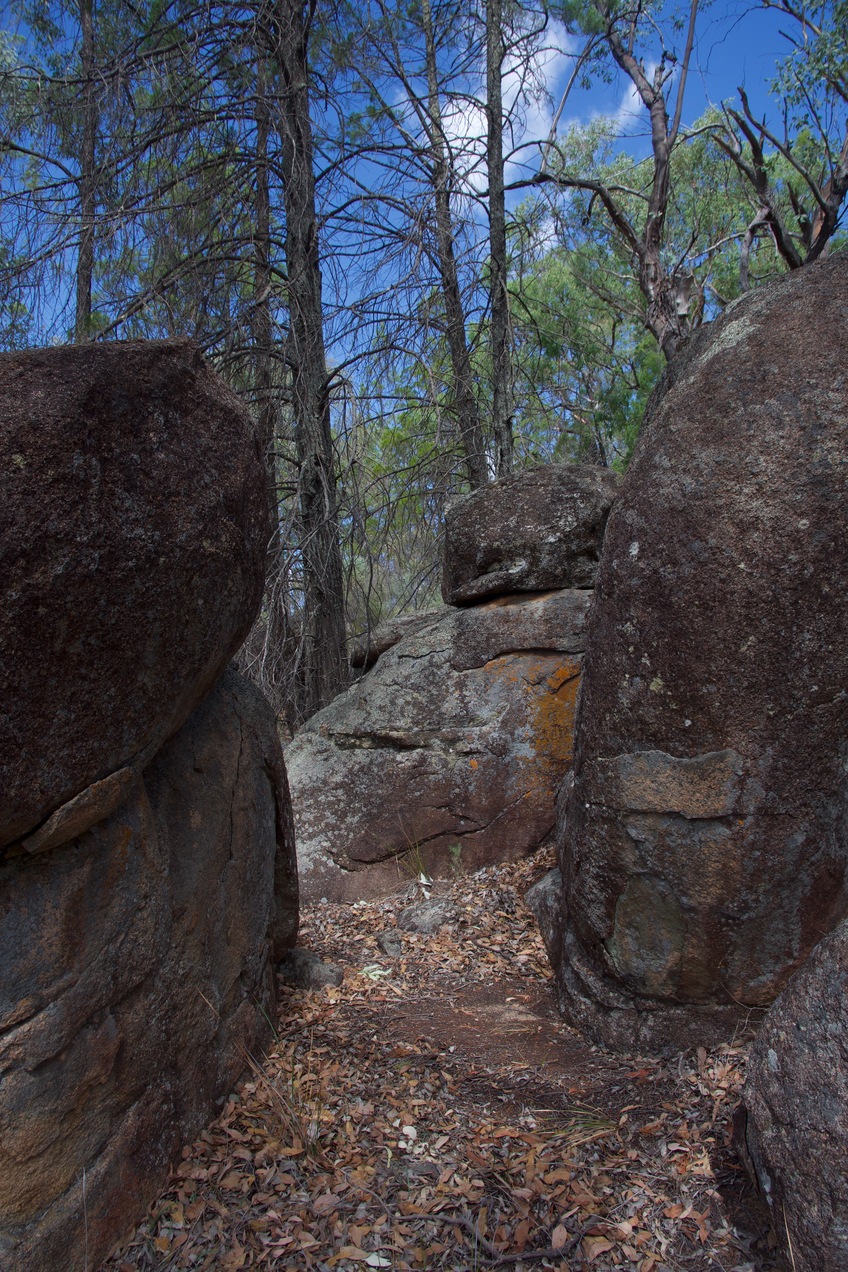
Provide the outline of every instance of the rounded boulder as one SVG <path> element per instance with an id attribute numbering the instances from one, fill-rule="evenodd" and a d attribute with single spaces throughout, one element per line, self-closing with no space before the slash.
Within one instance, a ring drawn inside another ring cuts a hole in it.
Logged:
<path id="1" fill-rule="evenodd" d="M 848 913 L 848 856 L 845 739 L 848 734 L 848 597 L 843 583 L 848 553 L 848 256 L 836 255 L 743 298 L 700 334 L 671 366 L 648 412 L 633 462 L 609 521 L 587 639 L 588 649 L 576 729 L 573 780 L 560 835 L 566 921 L 558 982 L 566 1016 L 609 1045 L 630 1049 L 659 1045 L 677 1048 L 725 1035 L 750 1007 L 768 1006 L 822 936 Z"/>
<path id="2" fill-rule="evenodd" d="M 787 1264 L 798 1272 L 843 1272 L 848 1265 L 848 1176 L 844 1167 L 848 1156 L 848 922 L 844 922 L 824 940 L 790 982 L 766 1016 L 751 1053 L 744 1093 L 743 1116 L 736 1119 L 737 1146 L 771 1211 L 775 1231 L 783 1246 Z"/>
<path id="3" fill-rule="evenodd" d="M 250 416 L 189 341 L 135 341 L 33 350 L 0 356 L 0 724 L 0 846 L 28 835 L 65 804 L 125 766 L 142 769 L 200 701 L 244 639 L 260 604 L 270 526 L 264 466 Z"/>

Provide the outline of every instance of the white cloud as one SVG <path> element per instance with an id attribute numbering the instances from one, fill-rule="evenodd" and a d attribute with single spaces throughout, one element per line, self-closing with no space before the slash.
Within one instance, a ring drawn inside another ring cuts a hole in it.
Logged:
<path id="1" fill-rule="evenodd" d="M 626 85 L 616 110 L 608 115 L 604 115 L 599 112 L 595 117 L 609 118 L 614 134 L 620 136 L 627 135 L 635 131 L 644 121 L 644 106 L 635 85 L 631 82 Z M 650 67 L 649 72 L 652 76 L 654 68 Z"/>
<path id="2" fill-rule="evenodd" d="M 535 170 L 539 163 L 540 148 L 550 133 L 554 112 L 573 68 L 580 44 L 560 22 L 551 19 L 542 35 L 529 38 L 523 47 L 508 55 L 504 68 L 502 84 L 503 109 L 506 122 L 504 148 L 507 153 L 517 151 L 506 163 L 506 181 L 514 180 L 522 171 Z M 464 91 L 441 96 L 440 106 L 444 131 L 451 151 L 454 169 L 467 193 L 475 195 L 487 187 L 486 156 L 485 65 L 481 62 L 466 81 Z M 401 89 L 393 103 L 401 110 L 413 132 L 420 133 L 412 104 Z"/>

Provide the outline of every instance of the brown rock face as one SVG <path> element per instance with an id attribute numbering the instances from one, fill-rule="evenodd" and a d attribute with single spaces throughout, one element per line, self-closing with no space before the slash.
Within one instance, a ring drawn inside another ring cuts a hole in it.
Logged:
<path id="1" fill-rule="evenodd" d="M 209 689 L 249 629 L 261 598 L 269 527 L 263 468 L 249 416 L 189 343 L 131 342 L 38 350 L 0 356 L 0 790 L 0 846 L 30 833 L 59 808 L 123 767 L 142 768 Z"/>
<path id="2" fill-rule="evenodd" d="M 848 728 L 848 602 L 842 580 L 848 564 L 848 260 L 840 255 L 747 297 L 697 338 L 670 370 L 651 409 L 621 495 L 609 519 L 590 626 L 571 789 L 560 834 L 567 925 L 558 973 L 563 1011 L 570 1019 L 612 1046 L 681 1045 L 727 1029 L 748 1005 L 768 1005 L 819 939 L 848 911 L 845 744 Z"/>
<path id="3" fill-rule="evenodd" d="M 572 725 L 584 644 L 583 629 L 590 593 L 562 590 L 537 597 L 516 596 L 434 616 L 430 624 L 400 639 L 361 680 L 306 723 L 285 752 L 296 823 L 301 885 L 305 897 L 350 900 L 391 891 L 423 869 L 440 874 L 522 856 L 548 838 L 553 830 L 555 795 L 571 760 Z"/>
<path id="4" fill-rule="evenodd" d="M 820 943 L 802 969 L 796 973 L 768 1014 L 753 1048 L 744 1095 L 746 1111 L 746 1146 L 760 1190 L 771 1208 L 775 1230 L 782 1240 L 788 1263 L 799 1272 L 843 1272 L 848 1265 L 848 1094 L 848 923 L 844 923 Z"/>
<path id="5" fill-rule="evenodd" d="M 436 619 L 445 615 L 450 607 L 444 606 L 436 611 L 421 611 L 399 616 L 356 639 L 349 649 L 349 661 L 352 668 L 370 669 L 381 655 L 389 650 L 404 637 L 431 625 Z"/>
<path id="6" fill-rule="evenodd" d="M 294 942 L 297 923 L 296 869 L 285 776 L 273 715 L 256 689 L 229 671 L 155 759 L 112 815 L 76 840 L 33 856 L 17 850 L 0 863 L 0 1264 L 8 1272 L 60 1272 L 83 1267 L 85 1247 L 94 1268 L 139 1218 L 166 1178 L 169 1162 L 215 1113 L 216 1104 L 265 1040 L 273 993 L 272 957 Z"/>
<path id="7" fill-rule="evenodd" d="M 516 592 L 593 587 L 609 509 L 618 492 L 621 480 L 615 472 L 591 466 L 547 465 L 506 478 L 477 491 L 452 507 L 446 516 L 442 595 L 447 603 L 461 605 Z"/>

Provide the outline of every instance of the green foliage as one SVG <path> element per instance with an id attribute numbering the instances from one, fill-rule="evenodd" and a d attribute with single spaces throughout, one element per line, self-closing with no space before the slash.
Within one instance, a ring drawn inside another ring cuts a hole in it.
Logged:
<path id="1" fill-rule="evenodd" d="M 817 131 L 818 124 L 814 117 L 827 97 L 841 97 L 844 103 L 848 85 L 848 0 L 821 0 L 816 3 L 789 6 L 789 15 L 800 15 L 802 20 L 787 24 L 786 35 L 794 47 L 781 64 L 773 86 L 774 93 L 795 109 L 795 127 Z M 779 0 L 766 0 L 767 5 L 787 13 L 787 7 Z"/>
<path id="2" fill-rule="evenodd" d="M 661 371 L 662 359 L 655 341 L 644 331 L 635 284 L 621 281 L 616 272 L 607 270 L 596 243 L 586 237 L 582 243 L 556 248 L 545 253 L 526 278 L 515 320 L 519 354 L 522 411 L 520 433 L 537 457 L 561 461 L 593 462 L 625 468 L 635 442 L 646 398 Z"/>

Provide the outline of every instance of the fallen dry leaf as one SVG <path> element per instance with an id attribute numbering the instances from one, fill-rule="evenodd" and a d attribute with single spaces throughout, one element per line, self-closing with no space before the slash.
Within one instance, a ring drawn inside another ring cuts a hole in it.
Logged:
<path id="1" fill-rule="evenodd" d="M 743 1081 L 746 1046 L 738 1042 L 661 1062 L 642 1056 L 621 1060 L 591 1047 L 557 1019 L 550 989 L 551 969 L 522 895 L 551 860 L 543 853 L 534 860 L 489 868 L 444 888 L 457 918 L 431 937 L 403 932 L 400 958 L 386 959 L 375 942 L 415 892 L 375 901 L 305 909 L 300 941 L 348 969 L 339 989 L 310 992 L 282 989 L 276 1042 L 261 1063 L 255 1063 L 216 1121 L 183 1153 L 167 1188 L 122 1250 L 104 1265 L 103 1272 L 237 1272 L 240 1268 L 285 1272 L 390 1268 L 398 1272 L 463 1272 L 493 1268 L 660 1272 L 779 1268 L 765 1229 L 739 1227 L 745 1179 L 730 1150 L 729 1123 Z M 728 1213 L 724 1194 L 736 1199 Z"/>

